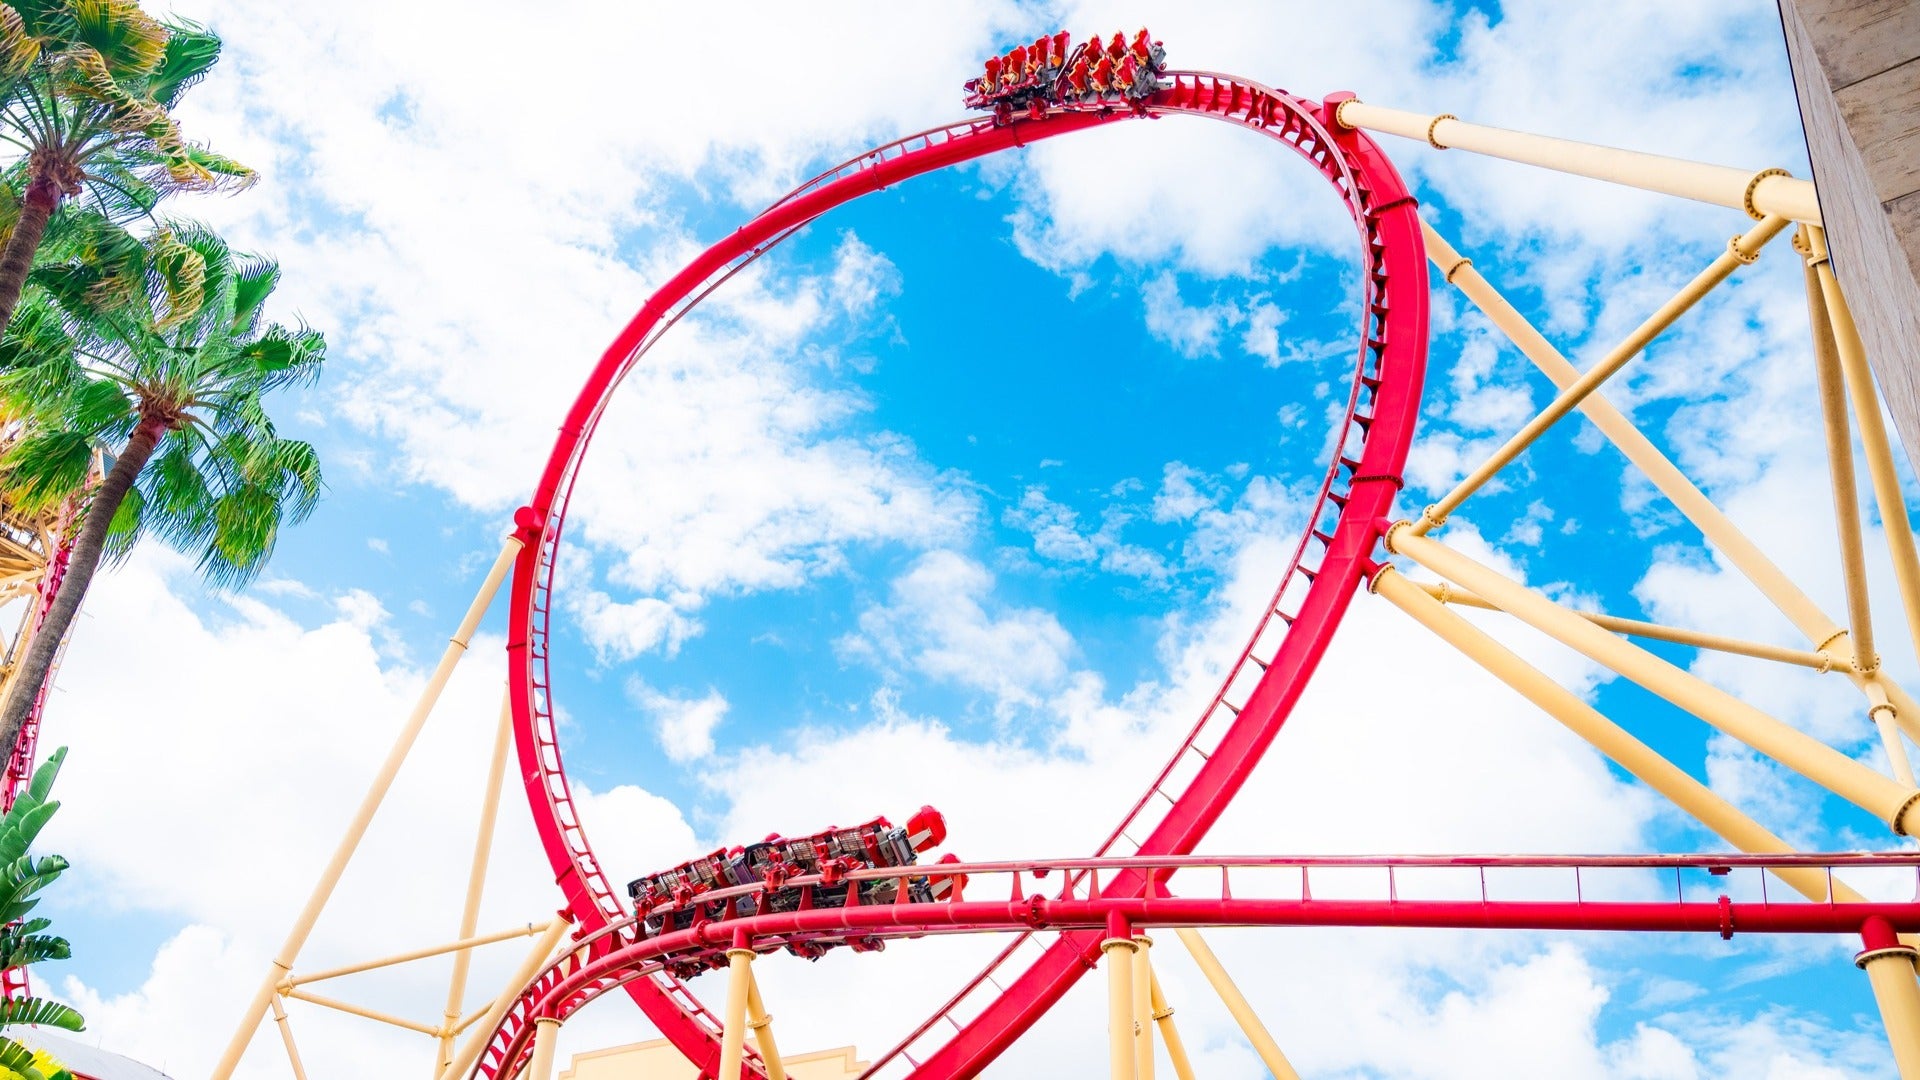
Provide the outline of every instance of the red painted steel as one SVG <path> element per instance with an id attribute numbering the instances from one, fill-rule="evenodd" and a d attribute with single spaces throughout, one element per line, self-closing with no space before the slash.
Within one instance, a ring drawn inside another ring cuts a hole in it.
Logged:
<path id="1" fill-rule="evenodd" d="M 33 705 L 26 716 L 7 761 L 4 778 L 0 783 L 0 812 L 10 809 L 19 795 L 30 783 L 37 759 L 37 744 L 48 695 L 58 670 L 59 656 L 36 691 Z M 71 538 L 66 535 L 68 521 L 63 520 L 59 531 L 62 537 L 40 582 L 34 626 L 36 633 L 43 624 L 60 588 L 71 554 Z M 30 977 L 26 966 L 0 970 L 0 999 L 17 1000 L 31 996 Z"/>
<path id="2" fill-rule="evenodd" d="M 1920 870 L 1920 852 L 1785 855 L 1470 856 L 1140 857 L 956 864 L 952 869 L 975 876 L 1010 875 L 1014 883 L 1009 900 L 841 906 L 713 921 L 639 940 L 611 928 L 598 940 L 621 943 L 583 964 L 569 959 L 545 971 L 518 1003 L 525 1015 L 566 1019 L 594 998 L 675 963 L 724 966 L 727 948 L 746 947 L 766 953 L 796 942 L 858 938 L 879 941 L 954 934 L 1025 933 L 1041 930 L 1114 936 L 1115 923 L 1136 929 L 1169 926 L 1313 926 L 1712 933 L 1730 940 L 1736 933 L 1861 934 L 1868 945 L 1920 927 L 1920 898 L 1894 902 L 1833 901 L 1768 900 L 1763 884 L 1758 901 L 1730 899 L 1727 874 L 1733 870 L 1871 868 Z M 1222 877 L 1218 896 L 1094 896 L 1029 894 L 1021 883 L 1030 876 L 1036 884 L 1077 869 L 1178 873 L 1301 869 L 1298 896 L 1247 895 L 1280 886 L 1271 875 L 1233 890 Z M 1499 900 L 1488 898 L 1483 875 L 1478 899 L 1406 899 L 1394 890 L 1393 871 L 1421 873 L 1485 869 L 1536 871 L 1573 893 L 1573 900 Z M 1621 901 L 1585 899 L 1578 872 L 1662 871 L 1656 879 L 1636 879 L 1641 887 L 1663 881 L 1666 869 L 1676 871 L 1671 899 Z M 1355 898 L 1315 898 L 1305 875 L 1312 868 L 1385 870 L 1383 895 Z M 530 1051 L 529 1023 L 501 1043 L 499 1059 L 519 1066 Z M 870 868 L 847 875 L 856 879 L 913 876 L 926 868 Z M 709 891 L 700 902 L 765 891 L 757 885 Z M 1678 871 L 1692 871 L 1712 888 L 1688 890 Z M 793 878 L 790 887 L 819 880 L 817 876 Z"/>
<path id="3" fill-rule="evenodd" d="M 1334 454 L 1295 555 L 1258 627 L 1213 701 L 1166 765 L 1099 851 L 1162 854 L 1189 852 L 1231 800 L 1280 728 L 1336 628 L 1380 536 L 1374 522 L 1389 510 L 1413 432 L 1424 371 L 1428 296 L 1426 261 L 1413 199 L 1387 159 L 1363 132 L 1330 132 L 1327 104 L 1294 97 L 1248 80 L 1202 72 L 1177 72 L 1170 87 L 1147 100 L 1144 116 L 1193 115 L 1225 121 L 1266 135 L 1299 153 L 1327 179 L 1356 223 L 1362 267 L 1361 338 L 1354 375 Z M 515 565 L 510 595 L 509 668 L 516 746 L 536 825 L 572 914 L 592 941 L 594 959 L 618 951 L 618 934 L 601 934 L 626 917 L 621 903 L 595 858 L 575 813 L 553 724 L 547 651 L 553 568 L 572 485 L 596 424 L 616 386 L 655 339 L 719 283 L 800 226 L 846 201 L 923 173 L 1043 139 L 1133 118 L 1126 110 L 1057 108 L 1042 117 L 998 125 L 986 120 L 936 129 L 875 149 L 809 182 L 710 248 L 650 297 L 601 358 L 566 417 L 533 498 L 515 517 L 526 544 Z M 1039 1017 L 1083 972 L 1097 949 L 1098 933 L 1064 933 L 1035 965 L 1010 976 L 1010 949 L 907 1039 L 918 1040 L 962 1001 L 985 995 L 994 975 L 1011 984 L 919 1066 L 915 1076 L 943 1077 L 975 1074 Z M 709 1076 L 718 1060 L 718 1023 L 678 981 L 656 972 L 625 987 L 661 1031 Z M 1137 895 L 1147 878 L 1124 871 L 1106 886 L 1109 897 Z M 516 1011 L 497 1034 L 509 1042 L 527 1019 Z M 480 1069 L 490 1077 L 500 1065 L 497 1042 Z M 1193 769 L 1178 790 L 1168 790 L 1178 769 Z M 905 1042 L 876 1062 L 876 1070 L 904 1051 Z"/>

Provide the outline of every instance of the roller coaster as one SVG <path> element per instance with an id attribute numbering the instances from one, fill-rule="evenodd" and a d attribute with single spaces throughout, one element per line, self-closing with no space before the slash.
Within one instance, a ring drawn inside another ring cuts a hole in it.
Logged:
<path id="1" fill-rule="evenodd" d="M 1845 881 L 1865 868 L 1920 869 L 1916 853 L 1803 854 L 1457 612 L 1462 606 L 1501 612 L 1586 656 L 1884 822 L 1897 837 L 1920 831 L 1920 796 L 1902 737 L 1920 736 L 1920 707 L 1886 672 L 1873 645 L 1852 438 L 1857 430 L 1908 621 L 1920 629 L 1920 564 L 1870 373 L 1825 249 L 1813 187 L 1782 172 L 1698 164 L 1374 106 L 1344 92 L 1313 100 L 1230 74 L 1164 68 L 1158 45 L 1142 32 L 1150 63 L 1117 36 L 1106 58 L 1137 62 L 1132 93 L 1075 91 L 1069 76 L 1102 38 L 1070 51 L 1062 34 L 990 63 L 968 89 L 983 115 L 890 141 L 819 174 L 719 240 L 657 289 L 603 353 L 567 414 L 534 491 L 332 862 L 257 990 L 214 1077 L 225 1080 L 270 1015 L 299 1076 L 304 1076 L 284 1000 L 344 1007 L 307 990 L 320 977 L 450 952 L 461 958 L 442 1024 L 402 1024 L 436 1038 L 436 1078 L 552 1078 L 558 1029 L 588 1003 L 617 991 L 708 1078 L 786 1076 L 752 969 L 763 954 L 961 934 L 1001 936 L 1006 947 L 873 1062 L 867 1075 L 932 1080 L 981 1074 L 1090 972 L 1108 978 L 1108 1057 L 1113 1078 L 1150 1077 L 1161 1053 L 1183 1079 L 1193 1074 L 1149 960 L 1150 931 L 1173 930 L 1221 994 L 1273 1075 L 1297 1075 L 1198 932 L 1215 926 L 1372 926 L 1854 936 L 1903 1076 L 1920 1080 L 1920 999 L 1909 936 L 1920 932 L 1920 899 L 1870 899 Z M 907 888 L 929 868 L 880 859 L 742 872 L 674 877 L 635 911 L 596 856 L 571 794 L 552 688 L 556 575 L 572 491 L 611 395 L 667 332 L 739 272 L 812 221 L 855 199 L 937 170 L 1108 125 L 1186 117 L 1233 125 L 1296 155 L 1320 176 L 1354 228 L 1360 321 L 1329 459 L 1288 566 L 1215 694 L 1094 851 L 1083 857 L 941 866 L 958 886 L 933 899 Z M 1280 733 L 1355 597 L 1402 610 L 1722 838 L 1737 854 L 1680 856 L 1228 857 L 1193 854 Z M 452 944 L 312 975 L 295 972 L 307 937 L 478 623 L 502 586 L 508 598 L 507 703 L 489 791 L 498 793 L 510 751 L 563 905 L 501 992 L 470 1013 L 463 1008 L 467 953 L 506 936 L 474 932 L 493 818 L 484 817 L 459 938 Z M 1789 229 L 1805 272 L 1848 604 L 1844 625 L 1829 616 L 1599 391 L 1656 337 Z M 1580 372 L 1420 215 L 1418 202 L 1375 138 L 1383 134 L 1662 193 L 1744 213 L 1745 229 L 1682 290 L 1591 367 Z M 1578 410 L 1807 637 L 1802 649 L 1572 609 L 1435 539 L 1452 515 L 1555 425 Z M 1555 386 L 1553 401 L 1432 506 L 1394 516 L 1423 397 L 1432 282 L 1461 291 Z M 1852 682 L 1887 754 L 1886 772 L 1838 751 L 1649 651 L 1633 639 L 1746 656 Z M 1673 894 L 1629 899 L 1595 882 L 1670 874 Z M 1528 874 L 1546 897 L 1504 898 L 1487 890 L 1488 870 Z M 686 981 L 704 970 L 727 971 L 724 1007 L 704 1005 Z M 1356 897 L 1325 887 L 1337 875 L 1369 875 L 1373 890 Z M 815 887 L 828 901 L 789 901 Z"/>

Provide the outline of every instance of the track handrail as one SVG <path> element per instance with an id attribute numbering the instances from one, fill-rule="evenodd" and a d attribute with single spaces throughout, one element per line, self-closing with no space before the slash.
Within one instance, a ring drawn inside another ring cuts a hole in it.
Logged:
<path id="1" fill-rule="evenodd" d="M 973 876 L 1014 875 L 1014 887 L 1008 899 L 866 905 L 856 904 L 701 921 L 685 929 L 625 938 L 619 949 L 582 962 L 577 955 L 551 967 L 527 996 L 527 1015 L 563 1020 L 604 993 L 673 968 L 722 966 L 728 949 L 742 946 L 766 953 L 798 942 L 859 940 L 867 943 L 948 935 L 1107 930 L 1116 915 L 1136 930 L 1173 926 L 1387 926 L 1441 928 L 1714 933 L 1727 940 L 1738 933 L 1855 934 L 1872 918 L 1885 918 L 1897 931 L 1920 929 L 1920 895 L 1897 901 L 1806 901 L 1795 897 L 1733 900 L 1723 875 L 1737 869 L 1773 870 L 1895 867 L 1920 871 L 1920 852 L 1863 853 L 1634 855 L 1218 856 L 1034 859 L 865 869 L 846 874 L 852 881 L 919 876 L 930 869 Z M 1221 888 L 1221 895 L 1057 896 L 1022 889 L 1021 874 L 1040 879 L 1055 872 L 1125 869 L 1276 869 L 1353 868 L 1426 871 L 1507 869 L 1574 870 L 1572 900 L 1492 900 L 1483 881 L 1478 899 L 1412 899 L 1394 891 L 1390 874 L 1384 897 L 1314 896 L 1303 873 L 1297 895 L 1270 896 L 1257 887 Z M 1578 871 L 1667 870 L 1705 871 L 1718 883 L 1704 898 L 1688 899 L 1684 881 L 1676 876 L 1671 899 L 1589 899 L 1581 889 Z M 530 1049 L 525 1025 L 501 1048 L 503 1061 L 519 1061 Z M 758 891 L 757 885 L 701 893 L 695 906 Z M 815 875 L 789 880 L 788 889 L 819 882 Z"/>
<path id="2" fill-rule="evenodd" d="M 1267 134 L 1301 154 L 1330 182 L 1353 218 L 1362 243 L 1361 338 L 1346 408 L 1333 440 L 1332 462 L 1313 502 L 1301 542 L 1259 624 L 1208 708 L 1099 852 L 1129 843 L 1136 850 L 1188 851 L 1230 801 L 1283 722 L 1343 613 L 1378 539 L 1377 524 L 1391 504 L 1417 411 L 1425 360 L 1427 292 L 1425 256 L 1411 197 L 1396 172 L 1364 132 L 1332 132 L 1326 106 L 1245 80 L 1202 72 L 1174 72 L 1171 86 L 1145 101 L 1143 116 L 1208 116 Z M 553 719 L 548 651 L 554 567 L 571 492 L 593 431 L 620 381 L 660 333 L 733 272 L 795 229 L 841 203 L 920 174 L 1043 139 L 1132 118 L 1128 110 L 1068 108 L 1002 125 L 981 121 L 933 129 L 883 146 L 809 182 L 710 248 L 653 295 L 603 355 L 567 416 L 533 498 L 516 517 L 525 544 L 513 572 L 508 653 L 516 744 L 537 828 L 573 915 L 600 949 L 618 936 L 599 933 L 627 916 L 623 904 L 594 856 L 571 798 Z M 1091 938 L 1067 934 L 1004 995 L 942 1047 L 920 1074 L 946 1076 L 978 1071 L 1078 978 Z M 701 1068 L 710 1073 L 718 1059 L 718 1023 L 684 986 L 669 976 L 657 974 L 626 987 L 657 1027 Z M 907 1038 L 916 1040 L 956 1004 L 988 983 L 1004 956 Z M 1145 881 L 1123 870 L 1107 889 L 1138 892 Z M 1195 771 L 1175 795 L 1168 781 L 1186 763 Z M 905 1041 L 876 1062 L 876 1070 L 905 1050 Z M 526 1021 L 516 1009 L 498 1036 Z"/>

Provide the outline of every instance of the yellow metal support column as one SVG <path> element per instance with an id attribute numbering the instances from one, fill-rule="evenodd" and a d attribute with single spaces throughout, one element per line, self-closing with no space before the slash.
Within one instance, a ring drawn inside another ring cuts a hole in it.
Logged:
<path id="1" fill-rule="evenodd" d="M 1734 237 L 1725 251 L 1591 368 L 1562 389 L 1557 398 L 1435 504 L 1425 509 L 1414 529 L 1419 534 L 1442 524 L 1466 499 L 1506 467 L 1563 417 L 1570 413 L 1706 295 L 1741 266 L 1754 262 L 1760 248 L 1786 228 L 1789 219 L 1771 214 L 1752 226 L 1745 235 Z"/>
<path id="2" fill-rule="evenodd" d="M 1177 1080 L 1194 1080 L 1194 1074 L 1182 1040 L 1173 1019 L 1174 1011 L 1164 998 L 1157 976 L 1150 972 L 1150 992 L 1151 1018 L 1158 1025 L 1162 1042 L 1165 1046 Z"/>
<path id="3" fill-rule="evenodd" d="M 486 1046 L 493 1030 L 527 985 L 549 961 L 562 937 L 572 924 L 566 916 L 556 916 L 488 1008 L 474 1024 L 477 1028 L 460 1047 L 453 1060 L 439 1075 L 438 1080 L 457 1080 L 469 1070 Z"/>
<path id="4" fill-rule="evenodd" d="M 765 1008 L 757 982 L 757 978 L 750 978 L 748 985 L 748 1028 L 753 1031 L 755 1043 L 769 1080 L 786 1080 L 787 1075 L 771 1026 L 772 1019 Z"/>
<path id="5" fill-rule="evenodd" d="M 483 795 L 465 903 L 462 913 L 458 940 L 474 937 L 491 852 L 507 758 L 511 745 L 511 721 L 510 698 L 503 696 L 493 750 Z M 471 961 L 471 950 L 463 949 L 456 954 L 444 1014 L 443 1032 L 439 1040 L 439 1055 L 435 1074 L 451 1062 L 455 1047 L 454 1027 L 460 1019 Z"/>
<path id="6" fill-rule="evenodd" d="M 1290 1064 L 1273 1038 L 1210 948 L 1194 929 L 1178 928 L 1177 933 L 1181 941 L 1227 1008 L 1275 1080 L 1299 1080 L 1298 1074 Z"/>
<path id="7" fill-rule="evenodd" d="M 1144 934 L 1136 934 L 1131 976 L 1132 1003 L 1131 1010 L 1134 1021 L 1136 1043 L 1135 1048 L 1136 1069 L 1139 1080 L 1153 1080 L 1155 1067 L 1154 1033 L 1152 995 L 1153 979 L 1149 955 L 1152 939 Z"/>
<path id="8" fill-rule="evenodd" d="M 211 1080 L 229 1080 L 263 1018 L 282 979 L 290 974 L 300 952 L 367 830 L 471 638 L 523 545 L 518 537 L 508 537 L 434 671 L 309 898 L 249 1004 L 226 1049 L 212 1071 Z"/>
<path id="9" fill-rule="evenodd" d="M 289 1020 L 277 995 L 270 1000 L 272 1012 L 291 1066 L 295 1080 L 307 1080 L 307 1075 L 291 1031 Z"/>
<path id="10" fill-rule="evenodd" d="M 1406 556 L 1439 575 L 1462 584 L 1514 616 L 1620 674 L 1886 822 L 1899 835 L 1912 835 L 1920 826 L 1913 810 L 1920 804 L 1920 792 L 1899 783 L 1656 656 L 1588 622 L 1540 594 L 1431 539 L 1414 534 L 1405 521 L 1387 531 L 1387 549 Z"/>
<path id="11" fill-rule="evenodd" d="M 726 1001 L 724 1005 L 722 1051 L 716 1080 L 739 1080 L 743 1061 L 749 991 L 753 981 L 751 966 L 756 954 L 737 939 L 735 947 L 728 950 L 729 976 Z"/>
<path id="12" fill-rule="evenodd" d="M 1790 845 L 1713 792 L 1709 788 L 1455 612 L 1447 608 L 1394 568 L 1385 566 L 1373 579 L 1372 589 L 1600 751 L 1622 769 L 1663 796 L 1740 851 L 1756 854 L 1785 854 L 1794 851 Z M 1827 878 L 1822 870 L 1783 868 L 1772 873 L 1811 901 L 1827 902 Z M 1852 901 L 1857 895 L 1835 880 L 1834 897 Z"/>
<path id="13" fill-rule="evenodd" d="M 1337 107 L 1336 120 L 1341 126 L 1379 131 L 1427 143 L 1438 149 L 1457 149 L 1552 170 L 1746 211 L 1755 217 L 1771 212 L 1799 221 L 1817 224 L 1821 221 L 1813 184 L 1776 169 L 1749 171 L 1469 123 L 1449 114 L 1419 114 L 1348 100 Z"/>
<path id="14" fill-rule="evenodd" d="M 535 1032 L 531 1061 L 525 1075 L 525 1080 L 552 1080 L 560 1022 L 557 1018 L 543 1016 L 535 1018 Z"/>
<path id="15" fill-rule="evenodd" d="M 1864 348 L 1839 285 L 1825 256 L 1824 235 L 1816 229 L 1809 231 L 1809 243 L 1832 338 L 1857 423 L 1871 483 L 1883 525 L 1910 633 L 1916 648 L 1920 650 L 1920 559 L 1899 481 L 1873 378 L 1864 354 Z"/>
<path id="16" fill-rule="evenodd" d="M 1842 562 L 1856 668 L 1863 673 L 1876 672 L 1880 661 L 1873 640 L 1868 581 L 1865 562 L 1846 388 L 1817 273 L 1808 231 L 1803 228 L 1794 243 L 1807 257 L 1805 281 L 1813 343 L 1814 359 L 1828 456 L 1837 534 Z"/>
<path id="17" fill-rule="evenodd" d="M 1889 923 L 1877 917 L 1869 920 L 1862 934 L 1866 948 L 1855 957 L 1856 964 L 1867 972 L 1902 1080 L 1920 1080 L 1920 987 L 1916 986 L 1915 949 L 1898 942 Z"/>
<path id="18" fill-rule="evenodd" d="M 1132 937 L 1109 937 L 1101 942 L 1101 949 L 1108 973 L 1108 1025 L 1111 1080 L 1136 1080 L 1136 1042 L 1135 1029 L 1141 1021 L 1134 1015 L 1133 970 L 1133 955 L 1138 947 Z"/>
<path id="19" fill-rule="evenodd" d="M 1831 653 L 1840 664 L 1851 664 L 1851 652 L 1844 639 L 1844 631 L 1758 547 L 1620 411 L 1597 392 L 1580 403 L 1582 413 L 1654 486 L 1820 650 Z M 1423 221 L 1423 237 L 1430 258 L 1446 277 L 1555 384 L 1563 390 L 1577 382 L 1581 373 L 1442 236 Z"/>

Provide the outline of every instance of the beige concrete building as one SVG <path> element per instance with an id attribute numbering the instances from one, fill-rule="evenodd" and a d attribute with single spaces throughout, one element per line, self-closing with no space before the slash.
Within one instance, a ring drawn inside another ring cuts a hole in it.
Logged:
<path id="1" fill-rule="evenodd" d="M 1920 0 L 1778 0 L 1833 267 L 1848 300 L 1870 361 L 1909 457 L 1920 456 Z"/>
<path id="2" fill-rule="evenodd" d="M 697 1080 L 698 1070 L 664 1039 L 660 1039 L 577 1054 L 568 1067 L 559 1072 L 557 1080 Z M 781 1057 L 787 1073 L 792 1080 L 848 1080 L 859 1075 L 869 1064 L 858 1059 L 852 1046 L 839 1049 Z"/>

